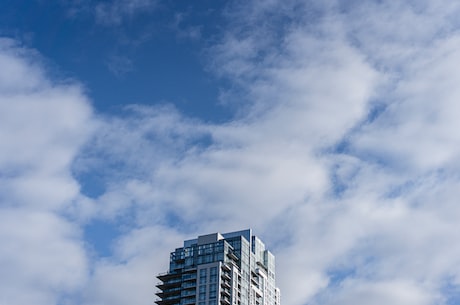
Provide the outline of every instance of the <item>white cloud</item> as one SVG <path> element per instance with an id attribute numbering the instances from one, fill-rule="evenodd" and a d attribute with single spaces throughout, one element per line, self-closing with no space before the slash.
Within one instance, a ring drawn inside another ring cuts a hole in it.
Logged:
<path id="1" fill-rule="evenodd" d="M 354 141 L 357 148 L 380 158 L 389 158 L 390 162 L 407 169 L 424 170 L 443 167 L 448 164 L 458 166 L 458 143 L 460 139 L 455 131 L 460 127 L 456 115 L 460 111 L 457 101 L 460 96 L 459 90 L 457 86 L 460 76 L 455 67 L 460 60 L 460 54 L 458 50 L 460 39 L 459 35 L 455 35 L 436 42 L 431 46 L 419 51 L 412 61 L 403 67 L 404 78 L 399 81 L 395 90 L 389 94 L 390 101 L 388 106 L 376 120 L 364 127 L 364 131 L 359 133 Z"/>
<path id="2" fill-rule="evenodd" d="M 27 92 L 35 89 L 41 86 L 47 85 L 47 81 L 43 77 L 42 70 L 38 67 L 36 62 L 30 58 L 38 57 L 38 55 L 32 51 L 19 48 L 17 48 L 15 41 L 7 38 L 0 38 L 0 45 L 2 52 L 0 56 L 0 63 L 2 67 L 0 74 L 0 91 L 7 93 L 11 92 L 14 93 L 26 91 Z"/>
<path id="3" fill-rule="evenodd" d="M 3 208 L 0 211 L 0 241 L 3 246 L 0 252 L 0 268 L 2 272 L 0 279 L 0 301 L 6 304 L 17 305 L 29 303 L 40 304 L 56 304 L 61 294 L 70 293 L 81 288 L 87 276 L 87 266 L 86 255 L 78 235 L 79 229 L 58 216 L 48 212 L 33 212 L 27 209 Z"/>
<path id="4" fill-rule="evenodd" d="M 91 131 L 91 108 L 80 87 L 74 84 L 54 82 L 47 77 L 38 55 L 32 51 L 21 47 L 12 40 L 2 39 L 0 43 L 0 121 L 0 219 L 0 241 L 3 245 L 0 254 L 0 268 L 2 272 L 0 287 L 0 302 L 7 304 L 56 304 L 62 296 L 81 288 L 87 276 L 87 261 L 84 246 L 80 236 L 80 229 L 55 211 L 63 211 L 79 194 L 79 184 L 72 178 L 71 167 L 74 158 Z"/>
<path id="5" fill-rule="evenodd" d="M 32 290 L 44 305 L 57 299 L 54 290 L 78 293 L 78 287 L 89 287 L 82 296 L 88 304 L 152 303 L 154 273 L 165 271 L 169 251 L 181 245 L 182 239 L 211 231 L 225 231 L 253 227 L 277 256 L 278 282 L 282 290 L 283 304 L 443 304 L 450 296 L 443 290 L 445 285 L 459 286 L 460 255 L 457 200 L 459 196 L 457 119 L 459 42 L 456 24 L 451 11 L 458 9 L 447 2 L 384 2 L 344 6 L 330 1 L 325 4 L 269 1 L 232 6 L 231 19 L 220 43 L 208 52 L 214 56 L 213 67 L 236 87 L 228 96 L 242 100 L 234 120 L 223 124 L 209 124 L 187 118 L 171 107 L 131 107 L 124 117 L 99 117 L 97 132 L 81 154 L 77 154 L 89 131 L 81 128 L 91 122 L 91 110 L 77 85 L 53 84 L 29 54 L 9 41 L 3 42 L 0 57 L 8 65 L 12 78 L 0 73 L 1 143 L 12 143 L 0 151 L 0 168 L 3 174 L 1 203 L 10 206 L 12 219 L 43 219 L 43 230 L 21 232 L 24 227 L 8 223 L 15 231 L 2 230 L 1 238 L 40 256 L 56 250 L 74 258 L 68 262 L 57 259 L 54 272 L 42 280 L 44 291 Z M 123 236 L 113 242 L 113 257 L 90 262 L 94 274 L 88 278 L 80 273 L 69 274 L 68 270 L 85 270 L 85 257 L 76 227 L 53 212 L 60 209 L 86 220 L 92 217 L 112 220 L 122 228 Z M 69 167 L 75 159 L 74 168 L 78 173 L 98 172 L 107 187 L 99 197 L 91 200 L 81 195 Z M 31 261 L 28 256 L 13 257 L 14 250 L 0 252 L 9 266 L 32 265 L 32 270 L 48 267 L 49 261 Z M 5 289 L 27 289 L 36 276 L 23 273 Z M 113 24 L 125 17 L 120 10 L 128 2 L 112 2 L 114 17 L 106 16 Z M 54 248 L 36 248 L 35 239 L 43 242 L 54 241 Z M 276 21 L 273 25 L 260 24 L 268 15 Z M 133 2 L 130 12 L 135 12 L 144 2 Z M 31 212 L 29 208 L 45 210 Z"/>
<path id="6" fill-rule="evenodd" d="M 115 246 L 115 254 L 112 259 L 104 261 L 100 261 L 96 263 L 94 273 L 86 289 L 85 298 L 85 304 L 125 304 L 133 302 L 137 304 L 151 304 L 155 300 L 154 291 L 154 287 L 158 282 L 152 273 L 153 269 L 159 272 L 166 272 L 169 264 L 168 255 L 162 255 L 158 249 L 173 249 L 181 244 L 185 236 L 177 234 L 174 229 L 157 226 L 152 226 L 133 230 L 120 239 Z"/>
<path id="7" fill-rule="evenodd" d="M 166 225 L 173 219 L 191 234 L 217 230 L 224 231 L 252 226 L 274 247 L 278 260 L 278 276 L 285 304 L 330 304 L 364 302 L 377 305 L 384 301 L 399 304 L 432 304 L 441 302 L 450 296 L 440 296 L 446 283 L 456 286 L 458 281 L 458 249 L 451 244 L 458 239 L 456 219 L 459 211 L 455 208 L 457 155 L 455 114 L 457 45 L 456 33 L 443 21 L 448 11 L 441 7 L 405 5 L 366 5 L 339 10 L 339 5 L 315 5 L 322 16 L 312 16 L 312 23 L 297 18 L 311 7 L 298 5 L 298 11 L 292 14 L 292 23 L 284 24 L 280 37 L 265 37 L 268 28 L 257 24 L 266 16 L 277 12 L 278 6 L 273 2 L 259 15 L 245 8 L 233 13 L 232 18 L 243 14 L 242 18 L 231 23 L 235 28 L 228 31 L 219 45 L 209 51 L 217 57 L 213 67 L 238 86 L 229 96 L 246 101 L 234 121 L 219 126 L 194 122 L 186 126 L 211 134 L 212 142 L 198 148 L 187 141 L 178 154 L 165 155 L 150 165 L 142 162 L 144 172 L 119 184 L 118 190 L 132 199 L 139 212 L 137 219 L 140 226 L 160 222 Z M 166 136 L 183 124 L 183 119 L 176 115 L 174 124 L 144 125 L 140 134 L 158 133 Z M 190 129 L 180 129 L 173 139 L 189 139 Z M 419 25 L 423 27 L 413 37 L 407 34 Z M 427 31 L 422 29 L 432 25 L 437 28 Z M 374 113 L 374 107 L 381 107 L 383 111 Z"/>
<path id="8" fill-rule="evenodd" d="M 395 281 L 372 283 L 365 281 L 357 281 L 351 280 L 344 283 L 339 293 L 330 295 L 328 299 L 324 300 L 322 304 L 340 304 L 347 305 L 365 302 L 367 304 L 373 305 L 394 304 L 408 305 L 415 304 L 419 305 L 430 304 L 439 300 L 430 296 L 430 292 L 425 290 L 420 286 L 410 282 L 397 280 Z"/>
<path id="9" fill-rule="evenodd" d="M 131 59 L 127 57 L 116 55 L 112 55 L 108 60 L 106 64 L 108 68 L 115 76 L 120 77 L 121 77 L 128 73 L 133 71 L 134 67 L 133 63 Z"/>
<path id="10" fill-rule="evenodd" d="M 96 20 L 100 23 L 104 25 L 117 25 L 121 24 L 124 20 L 132 18 L 137 14 L 145 12 L 153 9 L 157 6 L 157 1 L 153 0 L 112 0 L 112 1 L 100 3 L 95 6 L 95 10 Z"/>
<path id="11" fill-rule="evenodd" d="M 62 84 L 53 86 L 41 70 L 39 59 L 30 51 L 15 45 L 13 41 L 3 39 L 0 45 L 1 51 L 1 56 L 9 68 L 0 72 L 0 142 L 3 146 L 0 151 L 1 187 L 3 200 L 11 200 L 14 205 L 30 205 L 57 208 L 78 194 L 78 186 L 71 176 L 70 167 L 79 148 L 91 131 L 91 124 L 87 124 L 91 115 L 91 109 L 80 87 L 70 84 Z"/>

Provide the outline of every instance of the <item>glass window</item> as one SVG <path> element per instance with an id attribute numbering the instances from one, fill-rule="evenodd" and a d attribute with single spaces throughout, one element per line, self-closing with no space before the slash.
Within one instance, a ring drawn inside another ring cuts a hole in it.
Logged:
<path id="1" fill-rule="evenodd" d="M 200 269 L 200 284 L 205 284 L 207 280 L 206 277 L 207 279 L 207 270 L 205 267 L 204 269 Z"/>

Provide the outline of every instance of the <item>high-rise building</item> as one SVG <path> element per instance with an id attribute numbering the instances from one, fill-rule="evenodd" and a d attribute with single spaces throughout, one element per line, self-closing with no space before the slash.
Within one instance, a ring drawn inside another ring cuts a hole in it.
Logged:
<path id="1" fill-rule="evenodd" d="M 270 251 L 266 250 L 264 243 L 257 237 L 252 235 L 251 229 L 223 234 L 217 233 L 200 236 L 198 238 L 184 241 L 183 247 L 175 249 L 170 255 L 170 262 L 169 271 L 156 277 L 161 281 L 157 286 L 158 290 L 156 304 L 161 305 L 280 305 L 280 292 L 275 283 L 275 257 Z"/>

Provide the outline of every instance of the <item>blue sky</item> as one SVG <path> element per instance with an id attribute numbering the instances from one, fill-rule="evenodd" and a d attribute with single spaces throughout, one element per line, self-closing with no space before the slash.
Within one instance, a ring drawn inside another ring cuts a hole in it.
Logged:
<path id="1" fill-rule="evenodd" d="M 206 45 L 218 35 L 216 29 L 222 21 L 221 1 L 204 1 L 199 3 L 175 2 L 155 3 L 148 1 L 138 1 L 131 4 L 126 1 L 113 5 L 106 1 L 7 1 L 2 6 L 2 34 L 11 37 L 15 37 L 25 45 L 37 50 L 50 64 L 49 68 L 57 77 L 72 78 L 81 82 L 90 95 L 94 107 L 101 111 L 119 111 L 126 103 L 145 104 L 172 103 L 189 115 L 202 117 L 211 120 L 221 119 L 229 116 L 226 110 L 217 105 L 219 82 L 215 77 L 206 72 L 206 64 L 202 54 L 206 52 Z"/>
<path id="2" fill-rule="evenodd" d="M 251 228 L 277 256 L 277 279 L 284 305 L 402 304 L 407 305 L 455 304 L 460 297 L 459 189 L 460 150 L 459 121 L 460 5 L 447 1 L 231 1 L 80 0 L 30 1 L 3 1 L 0 5 L 0 238 L 0 304 L 52 304 L 153 304 L 155 275 L 167 270 L 169 253 L 184 240 L 211 232 L 225 232 Z"/>

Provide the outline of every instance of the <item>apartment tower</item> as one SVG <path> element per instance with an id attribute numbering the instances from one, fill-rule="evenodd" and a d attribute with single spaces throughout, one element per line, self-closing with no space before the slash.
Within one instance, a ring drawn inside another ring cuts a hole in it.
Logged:
<path id="1" fill-rule="evenodd" d="M 280 305 L 280 292 L 275 283 L 275 257 L 270 251 L 266 250 L 263 242 L 248 229 L 224 234 L 216 233 L 200 236 L 198 238 L 184 241 L 183 247 L 175 249 L 170 255 L 170 262 L 169 271 L 156 277 L 162 282 L 157 284 L 158 290 L 156 304 L 161 305 Z"/>

